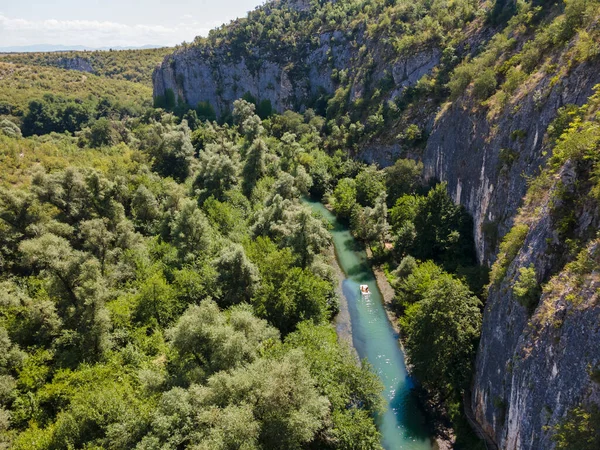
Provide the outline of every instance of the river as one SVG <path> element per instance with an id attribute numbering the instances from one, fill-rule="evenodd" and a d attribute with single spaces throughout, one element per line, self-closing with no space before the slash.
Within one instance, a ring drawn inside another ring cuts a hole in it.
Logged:
<path id="1" fill-rule="evenodd" d="M 384 396 L 387 406 L 385 413 L 377 419 L 379 429 L 382 435 L 382 445 L 387 450 L 432 450 L 432 440 L 423 414 L 411 391 L 413 382 L 407 373 L 403 351 L 398 343 L 398 336 L 390 324 L 383 306 L 383 298 L 377 286 L 375 277 L 367 259 L 366 252 L 352 236 L 348 228 L 337 220 L 335 216 L 318 201 L 305 200 L 312 209 L 322 214 L 333 226 L 331 232 L 338 262 L 346 277 L 342 282 L 343 294 L 347 301 L 350 315 L 353 345 L 361 359 L 367 359 L 384 384 Z M 360 296 L 359 284 L 367 284 L 372 292 L 368 298 Z"/>

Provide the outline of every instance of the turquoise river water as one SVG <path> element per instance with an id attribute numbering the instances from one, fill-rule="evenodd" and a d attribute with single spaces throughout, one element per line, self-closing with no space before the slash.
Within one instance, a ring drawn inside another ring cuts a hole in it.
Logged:
<path id="1" fill-rule="evenodd" d="M 366 254 L 353 237 L 348 228 L 339 222 L 334 215 L 318 202 L 307 200 L 312 209 L 322 214 L 333 226 L 331 232 L 338 262 L 345 274 L 342 286 L 350 314 L 353 344 L 360 358 L 366 358 L 385 385 L 384 395 L 387 405 L 385 413 L 378 417 L 378 424 L 382 437 L 382 444 L 386 450 L 432 450 L 431 436 L 427 430 L 424 416 L 411 392 L 413 382 L 407 373 L 402 350 L 398 343 L 398 336 L 390 324 L 383 306 L 382 296 L 377 286 L 375 277 L 368 263 Z M 367 284 L 372 292 L 368 298 L 360 295 L 359 284 Z"/>

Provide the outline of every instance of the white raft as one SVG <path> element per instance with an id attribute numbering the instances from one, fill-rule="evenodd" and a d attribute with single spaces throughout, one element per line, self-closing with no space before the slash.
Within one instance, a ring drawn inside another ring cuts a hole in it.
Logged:
<path id="1" fill-rule="evenodd" d="M 368 285 L 360 285 L 360 289 L 361 293 L 363 296 L 368 295 L 370 295 L 370 291 Z"/>

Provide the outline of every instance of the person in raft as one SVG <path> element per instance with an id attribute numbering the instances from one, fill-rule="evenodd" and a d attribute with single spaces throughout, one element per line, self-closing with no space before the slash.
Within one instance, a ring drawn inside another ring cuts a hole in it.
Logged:
<path id="1" fill-rule="evenodd" d="M 370 294 L 369 288 L 368 285 L 360 285 L 360 289 L 362 294 Z"/>

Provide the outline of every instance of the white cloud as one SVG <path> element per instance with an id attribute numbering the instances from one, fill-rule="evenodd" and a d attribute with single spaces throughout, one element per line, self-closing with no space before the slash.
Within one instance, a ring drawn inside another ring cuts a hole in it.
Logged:
<path id="1" fill-rule="evenodd" d="M 41 44 L 81 45 L 93 47 L 158 45 L 175 45 L 185 41 L 190 42 L 198 35 L 207 35 L 213 24 L 200 24 L 187 17 L 179 24 L 171 26 L 139 24 L 131 25 L 108 21 L 80 20 L 59 20 L 55 19 L 39 20 L 30 20 L 8 17 L 0 13 L 0 42 L 5 46 Z"/>

